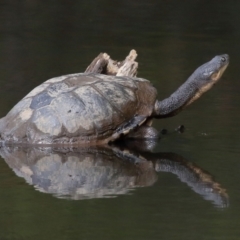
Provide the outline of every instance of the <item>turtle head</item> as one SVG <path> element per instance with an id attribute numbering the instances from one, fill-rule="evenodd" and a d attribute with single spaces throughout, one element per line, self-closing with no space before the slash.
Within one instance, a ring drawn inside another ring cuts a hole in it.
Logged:
<path id="1" fill-rule="evenodd" d="M 227 67 L 229 63 L 229 56 L 226 54 L 222 54 L 224 55 L 220 55 L 216 56 L 210 61 L 197 68 L 190 78 L 187 80 L 194 84 L 196 88 L 196 92 L 195 97 L 197 94 L 197 98 L 195 99 L 190 100 L 188 104 L 187 105 L 189 104 L 198 98 L 205 92 L 209 90 L 221 77 Z"/>
<path id="2" fill-rule="evenodd" d="M 155 113 L 154 117 L 159 118 L 164 118 L 174 116 L 182 110 L 187 106 L 192 103 L 199 98 L 202 94 L 211 89 L 211 88 L 221 77 L 227 67 L 229 63 L 229 57 L 226 53 L 222 55 L 216 56 L 213 59 L 197 68 L 192 75 L 188 78 L 186 82 L 184 83 L 169 97 L 161 101 L 156 101 L 155 108 Z"/>

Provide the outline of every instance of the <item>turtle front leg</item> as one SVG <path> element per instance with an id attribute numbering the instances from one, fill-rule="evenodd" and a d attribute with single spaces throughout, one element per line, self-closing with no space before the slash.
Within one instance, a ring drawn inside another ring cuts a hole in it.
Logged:
<path id="1" fill-rule="evenodd" d="M 156 129 L 152 127 L 147 125 L 143 125 L 138 128 L 135 129 L 125 136 L 125 138 L 132 139 L 158 139 L 159 137 L 159 133 Z"/>
<path id="2" fill-rule="evenodd" d="M 154 128 L 150 126 L 146 125 L 143 125 L 133 130 L 122 138 L 123 139 L 125 140 L 124 143 L 129 149 L 134 149 L 139 152 L 145 152 L 152 151 L 156 145 L 158 141 L 159 137 L 159 132 Z"/>

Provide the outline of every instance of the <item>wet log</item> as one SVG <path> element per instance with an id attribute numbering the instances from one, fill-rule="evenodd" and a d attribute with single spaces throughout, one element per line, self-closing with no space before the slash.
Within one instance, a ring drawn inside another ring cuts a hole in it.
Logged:
<path id="1" fill-rule="evenodd" d="M 87 68 L 85 71 L 85 73 L 104 73 L 106 70 L 106 66 L 107 68 L 108 62 L 110 57 L 105 53 L 100 53 L 92 62 Z"/>
<path id="2" fill-rule="evenodd" d="M 109 55 L 106 53 L 100 53 L 91 63 L 87 68 L 84 73 L 98 73 L 108 75 L 124 76 L 135 77 L 137 74 L 138 63 L 135 60 L 137 56 L 137 54 L 135 50 L 131 50 L 128 56 L 122 61 L 118 61 L 111 59 Z"/>

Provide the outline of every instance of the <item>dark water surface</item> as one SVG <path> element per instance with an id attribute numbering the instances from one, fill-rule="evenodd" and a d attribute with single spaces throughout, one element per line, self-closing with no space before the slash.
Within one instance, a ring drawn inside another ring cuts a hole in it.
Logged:
<path id="1" fill-rule="evenodd" d="M 25 150 L 21 153 L 12 151 L 3 153 L 4 157 L 0 163 L 0 239 L 185 239 L 239 239 L 240 205 L 240 142 L 239 131 L 240 113 L 239 109 L 240 97 L 240 17 L 240 1 L 192 1 L 158 1 L 154 0 L 144 1 L 53 1 L 4 1 L 0 2 L 0 116 L 2 117 L 23 97 L 34 87 L 51 77 L 83 71 L 94 57 L 101 51 L 109 53 L 113 58 L 123 59 L 132 47 L 138 51 L 139 71 L 138 75 L 151 80 L 158 89 L 159 98 L 164 98 L 174 91 L 197 67 L 217 54 L 228 53 L 230 57 L 230 65 L 219 84 L 212 90 L 178 116 L 172 118 L 154 122 L 154 126 L 160 130 L 165 127 L 170 133 L 163 136 L 151 154 L 143 157 L 149 162 L 141 162 L 137 152 L 130 156 L 114 152 L 86 153 L 71 155 L 41 151 L 40 156 Z M 173 130 L 182 123 L 187 129 L 182 135 Z M 133 164 L 139 161 L 137 167 Z"/>

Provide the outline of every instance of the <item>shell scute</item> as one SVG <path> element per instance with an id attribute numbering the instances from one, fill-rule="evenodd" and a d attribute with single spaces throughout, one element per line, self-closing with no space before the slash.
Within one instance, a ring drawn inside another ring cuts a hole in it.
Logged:
<path id="1" fill-rule="evenodd" d="M 87 85 L 90 85 L 100 81 L 102 81 L 102 79 L 98 78 L 94 75 L 88 74 L 90 75 L 84 75 L 80 74 L 82 75 L 77 75 L 73 77 L 69 78 L 67 78 L 64 82 L 70 87 L 79 87 Z"/>
<path id="2" fill-rule="evenodd" d="M 98 131 L 103 131 L 109 127 L 109 126 L 112 122 L 114 120 L 118 121 L 116 116 L 118 115 L 118 114 L 111 104 L 97 91 L 91 86 L 86 86 L 79 88 L 74 91 L 79 97 L 83 102 L 85 106 L 85 108 L 81 114 L 79 121 L 80 122 L 81 122 L 82 127 L 89 130 L 90 128 L 89 124 L 92 123 L 91 127 L 95 134 L 98 134 Z M 85 128 L 87 124 L 88 128 Z M 91 121 L 88 120 L 91 119 Z M 123 117 L 122 120 L 123 122 Z"/>
<path id="3" fill-rule="evenodd" d="M 31 98 L 35 96 L 41 92 L 43 92 L 49 85 L 49 83 L 44 83 L 40 85 L 35 88 L 28 94 L 23 98 Z"/>
<path id="4" fill-rule="evenodd" d="M 70 91 L 70 88 L 66 83 L 62 82 L 58 82 L 58 83 L 50 85 L 47 89 L 46 89 L 48 93 L 51 97 L 55 97 L 62 93 Z"/>
<path id="5" fill-rule="evenodd" d="M 15 105 L 12 109 L 4 118 L 0 119 L 0 123 L 1 137 L 5 139 L 11 139 L 9 140 L 15 139 L 15 141 L 20 141 L 26 137 L 27 126 L 29 121 L 32 117 L 33 111 L 30 107 L 31 102 L 31 98 L 21 100 L 17 105 Z"/>
<path id="6" fill-rule="evenodd" d="M 62 129 L 62 124 L 57 115 L 53 110 L 51 106 L 47 106 L 36 110 L 33 115 L 32 118 L 31 124 L 34 124 L 34 128 L 36 128 L 39 135 L 40 136 L 36 136 L 36 133 L 30 132 L 28 136 L 29 136 L 30 139 L 35 140 L 37 137 L 40 141 L 43 137 L 44 136 L 51 136 L 51 138 L 60 134 Z"/>
<path id="7" fill-rule="evenodd" d="M 84 74 L 82 73 L 78 73 L 74 74 L 70 74 L 57 77 L 52 78 L 46 81 L 45 83 L 54 83 L 54 84 L 58 82 L 62 82 L 69 78 L 73 78 L 78 77 Z"/>
<path id="8" fill-rule="evenodd" d="M 54 99 L 51 105 L 52 109 L 56 112 L 56 115 L 60 118 L 63 125 L 67 130 L 69 133 L 73 133 L 77 131 L 78 131 L 79 128 L 84 126 L 87 130 L 92 127 L 91 121 L 86 121 L 86 119 L 82 119 L 85 109 L 85 105 L 81 99 L 77 96 L 71 93 L 65 93 L 67 94 L 62 94 L 57 98 Z"/>
<path id="9" fill-rule="evenodd" d="M 49 92 L 44 91 L 40 93 L 33 97 L 32 100 L 30 107 L 32 109 L 37 109 L 45 106 L 50 104 L 52 102 L 53 98 L 54 97 L 52 97 L 47 93 Z"/>
<path id="10" fill-rule="evenodd" d="M 101 93 L 102 97 L 106 99 L 106 101 L 110 102 L 112 104 L 117 108 L 122 111 L 122 107 L 128 102 L 128 104 L 131 104 L 131 102 L 135 102 L 136 100 L 135 94 L 134 91 L 132 91 L 126 88 L 120 87 L 114 82 L 109 82 L 111 83 L 105 82 L 99 82 L 94 85 L 95 89 Z"/>

